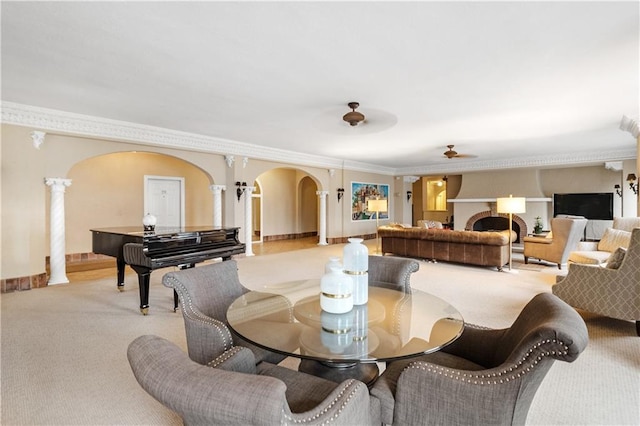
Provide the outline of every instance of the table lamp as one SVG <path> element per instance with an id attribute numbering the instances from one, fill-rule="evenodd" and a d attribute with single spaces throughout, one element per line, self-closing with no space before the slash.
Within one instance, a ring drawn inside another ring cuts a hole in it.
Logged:
<path id="1" fill-rule="evenodd" d="M 512 217 L 513 213 L 526 213 L 526 199 L 523 197 L 513 197 L 510 193 L 509 197 L 505 197 L 497 198 L 497 213 L 509 213 L 509 225 L 508 230 L 512 232 Z M 512 271 L 512 239 L 509 233 L 509 271 Z"/>
<path id="2" fill-rule="evenodd" d="M 380 255 L 379 238 L 378 228 L 379 226 L 379 215 L 381 211 L 387 211 L 388 207 L 387 206 L 387 199 L 369 199 L 367 202 L 367 210 L 376 212 L 376 253 Z"/>

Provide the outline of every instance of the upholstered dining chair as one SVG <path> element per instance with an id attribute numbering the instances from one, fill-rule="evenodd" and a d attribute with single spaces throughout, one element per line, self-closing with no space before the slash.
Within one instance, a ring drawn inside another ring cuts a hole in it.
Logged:
<path id="1" fill-rule="evenodd" d="M 226 327 L 228 323 L 226 315 L 227 309 L 234 300 L 250 291 L 239 281 L 237 261 L 228 260 L 187 269 L 170 272 L 164 275 L 162 281 L 165 286 L 174 289 L 179 298 L 184 319 L 188 352 L 191 359 L 201 364 L 205 364 L 218 355 L 215 343 L 216 337 L 223 335 L 236 345 L 248 347 L 254 352 L 257 362 L 265 360 L 275 364 L 281 362 L 286 356 L 260 348 L 229 332 Z M 301 325 L 294 323 L 291 303 L 284 297 L 270 299 L 280 303 L 290 313 L 272 317 L 264 332 L 273 333 L 274 338 L 287 339 L 293 350 L 299 344 L 295 332 Z M 224 324 L 225 328 L 221 330 L 220 324 Z M 281 332 L 285 327 L 287 332 Z"/>
<path id="2" fill-rule="evenodd" d="M 524 258 L 525 264 L 528 263 L 529 258 L 535 258 L 552 262 L 557 264 L 559 269 L 562 269 L 562 264 L 566 264 L 571 251 L 575 250 L 579 242 L 583 237 L 585 228 L 588 220 L 582 217 L 558 217 L 551 219 L 551 234 L 547 237 L 524 237 Z"/>
<path id="3" fill-rule="evenodd" d="M 585 323 L 575 310 L 551 293 L 542 293 L 535 296 L 523 309 L 511 327 L 497 330 L 476 327 L 465 324 L 464 332 L 456 341 L 437 352 L 419 357 L 391 363 L 371 389 L 371 395 L 380 400 L 382 409 L 382 423 L 387 424 L 410 425 L 441 425 L 445 424 L 490 425 L 524 424 L 528 411 L 537 389 L 555 360 L 573 362 L 585 348 L 588 342 L 588 333 Z"/>
<path id="4" fill-rule="evenodd" d="M 178 414 L 186 425 L 274 425 L 297 424 L 308 425 L 333 424 L 338 425 L 379 424 L 379 403 L 370 398 L 366 385 L 356 380 L 350 379 L 340 383 L 333 382 L 283 367 L 264 362 L 257 364 L 253 354 L 248 348 L 232 347 L 206 365 L 202 365 L 192 360 L 172 342 L 157 336 L 145 335 L 137 338 L 129 345 L 127 354 L 129 362 L 135 377 L 143 389 L 164 405 Z"/>
<path id="5" fill-rule="evenodd" d="M 410 282 L 411 274 L 419 270 L 419 263 L 413 259 L 402 258 L 387 256 L 376 256 L 370 255 L 368 258 L 368 282 L 369 286 L 381 287 L 411 293 L 411 287 Z"/>

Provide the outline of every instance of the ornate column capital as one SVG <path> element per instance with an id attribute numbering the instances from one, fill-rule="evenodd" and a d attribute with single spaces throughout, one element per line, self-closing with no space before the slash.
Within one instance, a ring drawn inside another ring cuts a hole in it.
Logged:
<path id="1" fill-rule="evenodd" d="M 316 191 L 316 195 L 323 197 L 326 197 L 329 193 L 329 191 Z"/>
<path id="2" fill-rule="evenodd" d="M 72 182 L 72 180 L 70 179 L 58 178 L 45 178 L 45 184 L 48 186 L 52 187 L 52 191 L 60 191 L 64 192 L 66 187 L 70 186 Z"/>
<path id="3" fill-rule="evenodd" d="M 33 144 L 36 149 L 39 149 L 42 144 L 44 143 L 44 139 L 46 135 L 46 133 L 42 131 L 39 131 L 35 130 L 30 133 L 31 139 L 32 137 Z"/>
<path id="4" fill-rule="evenodd" d="M 212 192 L 215 192 L 226 191 L 226 185 L 217 185 L 213 184 L 215 185 L 210 185 L 209 188 Z"/>

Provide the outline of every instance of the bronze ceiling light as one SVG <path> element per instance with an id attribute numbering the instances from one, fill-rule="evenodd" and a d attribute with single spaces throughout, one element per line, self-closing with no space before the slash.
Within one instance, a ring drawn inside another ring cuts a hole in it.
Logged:
<path id="1" fill-rule="evenodd" d="M 359 102 L 349 102 L 348 105 L 352 110 L 343 116 L 343 120 L 347 122 L 352 126 L 356 126 L 365 119 L 365 116 L 356 110 L 359 106 Z"/>

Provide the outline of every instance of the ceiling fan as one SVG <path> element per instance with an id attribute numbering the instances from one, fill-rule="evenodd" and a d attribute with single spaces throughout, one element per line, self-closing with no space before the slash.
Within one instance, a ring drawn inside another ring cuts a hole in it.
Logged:
<path id="1" fill-rule="evenodd" d="M 475 156 L 463 154 L 459 154 L 457 151 L 453 150 L 454 145 L 447 145 L 448 150 L 443 153 L 444 156 L 449 159 L 456 158 L 470 158 Z"/>
<path id="2" fill-rule="evenodd" d="M 349 102 L 348 105 L 353 111 L 347 113 L 343 116 L 343 120 L 347 122 L 352 126 L 357 126 L 361 122 L 365 121 L 365 116 L 356 110 L 359 106 L 359 102 Z"/>

